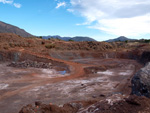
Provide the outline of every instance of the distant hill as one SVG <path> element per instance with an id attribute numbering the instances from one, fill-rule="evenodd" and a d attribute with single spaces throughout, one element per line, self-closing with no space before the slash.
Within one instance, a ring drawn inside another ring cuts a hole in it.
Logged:
<path id="1" fill-rule="evenodd" d="M 19 35 L 23 37 L 31 37 L 34 35 L 32 35 L 29 33 L 28 33 L 24 30 L 12 25 L 5 23 L 0 21 L 0 33 L 11 33 Z"/>
<path id="2" fill-rule="evenodd" d="M 97 41 L 92 38 L 88 37 L 77 36 L 75 37 L 63 37 L 56 35 L 54 36 L 43 36 L 42 35 L 43 39 L 56 38 L 66 41 L 72 40 L 75 41 L 79 42 L 84 41 Z"/>
<path id="3" fill-rule="evenodd" d="M 78 37 L 74 37 L 70 39 L 78 42 L 83 41 L 97 41 L 92 38 L 88 37 L 84 37 L 76 36 Z"/>
<path id="4" fill-rule="evenodd" d="M 113 39 L 107 40 L 104 42 L 113 42 L 120 41 L 124 41 L 131 40 L 129 41 L 133 40 L 137 40 L 135 39 L 131 39 L 124 36 L 120 36 L 120 37 Z"/>
<path id="5" fill-rule="evenodd" d="M 56 39 L 57 38 L 62 40 L 67 41 L 72 38 L 70 37 L 62 37 L 58 35 L 53 35 L 55 36 L 48 35 L 50 36 L 42 36 L 43 39 L 55 38 Z"/>
<path id="6" fill-rule="evenodd" d="M 0 33 L 11 33 L 22 36 L 23 37 L 33 37 L 33 35 L 32 35 L 24 30 L 25 29 L 21 29 L 18 27 L 5 23 L 1 21 L 0 22 Z M 67 41 L 71 40 L 80 42 L 81 41 L 97 41 L 89 37 L 84 37 L 80 36 L 74 37 L 63 37 L 56 35 L 54 36 L 42 36 L 43 39 L 56 38 L 66 41 Z"/>

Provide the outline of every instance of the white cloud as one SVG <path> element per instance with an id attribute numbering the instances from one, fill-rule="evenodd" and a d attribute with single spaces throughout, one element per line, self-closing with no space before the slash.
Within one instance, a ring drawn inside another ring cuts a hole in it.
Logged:
<path id="1" fill-rule="evenodd" d="M 21 8 L 22 5 L 18 3 L 14 3 L 14 6 L 17 8 Z"/>
<path id="2" fill-rule="evenodd" d="M 66 2 L 60 2 L 58 3 L 57 4 L 56 9 L 57 9 L 63 6 L 66 6 Z"/>
<path id="3" fill-rule="evenodd" d="M 79 25 L 86 25 L 91 24 L 87 27 L 91 28 L 98 29 L 102 31 L 106 32 L 110 34 L 119 35 L 132 36 L 146 34 L 150 33 L 149 31 L 150 27 L 150 1 L 148 0 L 70 0 L 71 6 L 72 7 L 68 9 L 69 12 L 76 13 L 80 13 L 81 16 L 85 17 L 87 21 L 82 24 L 76 24 Z"/>
<path id="4" fill-rule="evenodd" d="M 0 2 L 2 2 L 4 4 L 12 4 L 13 2 L 13 0 L 0 0 Z"/>
<path id="5" fill-rule="evenodd" d="M 74 11 L 73 9 L 67 9 L 67 11 L 71 12 L 75 12 Z"/>
<path id="6" fill-rule="evenodd" d="M 10 4 L 16 7 L 17 8 L 21 8 L 22 5 L 18 3 L 14 3 L 14 1 L 12 0 L 0 0 L 1 3 L 6 4 Z"/>

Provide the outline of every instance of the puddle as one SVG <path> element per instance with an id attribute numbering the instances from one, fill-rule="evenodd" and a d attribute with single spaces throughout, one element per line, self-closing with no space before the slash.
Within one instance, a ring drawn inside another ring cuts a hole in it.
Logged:
<path id="1" fill-rule="evenodd" d="M 60 71 L 58 72 L 62 75 L 65 75 L 66 73 L 65 69 L 64 71 Z"/>

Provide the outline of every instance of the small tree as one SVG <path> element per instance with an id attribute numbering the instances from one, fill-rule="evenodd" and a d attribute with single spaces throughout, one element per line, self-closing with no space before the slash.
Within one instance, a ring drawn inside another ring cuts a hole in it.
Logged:
<path id="1" fill-rule="evenodd" d="M 38 37 L 42 39 L 43 37 L 42 36 Z"/>
<path id="2" fill-rule="evenodd" d="M 128 43 L 128 40 L 126 40 L 125 43 Z"/>
<path id="3" fill-rule="evenodd" d="M 75 41 L 71 39 L 70 39 L 67 41 Z"/>

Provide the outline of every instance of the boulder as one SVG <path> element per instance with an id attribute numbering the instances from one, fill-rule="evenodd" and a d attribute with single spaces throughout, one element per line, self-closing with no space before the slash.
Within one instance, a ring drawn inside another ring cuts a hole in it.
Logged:
<path id="1" fill-rule="evenodd" d="M 145 67 L 141 68 L 134 76 L 134 78 L 133 76 L 131 83 L 132 81 L 132 94 L 134 94 L 138 96 L 145 96 L 149 98 L 150 98 L 150 62 L 148 63 L 147 63 Z"/>

